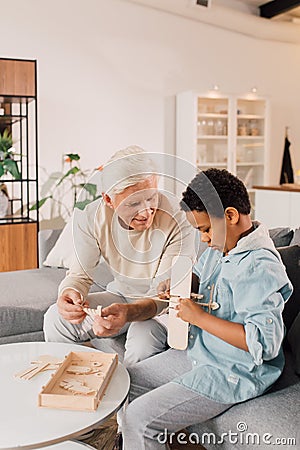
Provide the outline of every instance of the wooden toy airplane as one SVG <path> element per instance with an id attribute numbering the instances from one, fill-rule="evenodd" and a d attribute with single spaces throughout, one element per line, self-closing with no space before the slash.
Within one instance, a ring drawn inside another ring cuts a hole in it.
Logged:
<path id="1" fill-rule="evenodd" d="M 209 302 L 199 302 L 198 300 L 203 298 L 204 296 L 201 294 L 192 293 L 190 294 L 190 298 L 196 301 L 196 302 L 199 306 L 206 307 L 210 310 L 216 310 L 220 308 L 220 304 L 214 301 L 212 301 L 212 295 L 213 289 L 211 289 L 211 293 Z M 163 293 L 165 294 L 160 294 L 156 297 L 153 297 L 156 299 L 160 301 L 170 303 L 175 301 L 170 299 L 173 298 L 180 298 L 180 296 L 176 295 L 170 295 Z"/>
<path id="2" fill-rule="evenodd" d="M 169 306 L 170 305 L 168 321 L 168 342 L 169 346 L 175 349 L 183 350 L 187 348 L 188 340 L 188 333 L 189 323 L 177 317 L 177 311 L 175 307 L 178 303 L 178 298 L 189 298 L 191 290 L 192 266 L 192 261 L 189 257 L 183 256 L 173 257 L 172 266 Z"/>

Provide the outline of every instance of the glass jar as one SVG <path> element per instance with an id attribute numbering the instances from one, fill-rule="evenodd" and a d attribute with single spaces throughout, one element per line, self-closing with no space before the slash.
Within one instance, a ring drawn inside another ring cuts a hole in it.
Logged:
<path id="1" fill-rule="evenodd" d="M 238 135 L 241 136 L 246 136 L 247 134 L 247 128 L 246 123 L 243 122 L 238 125 Z"/>
<path id="2" fill-rule="evenodd" d="M 207 135 L 207 122 L 204 118 L 203 120 L 198 121 L 198 134 L 201 135 Z"/>
<path id="3" fill-rule="evenodd" d="M 217 135 L 223 135 L 224 133 L 224 125 L 222 120 L 220 119 L 216 121 L 214 125 L 214 134 Z"/>
<path id="4" fill-rule="evenodd" d="M 213 120 L 209 120 L 207 123 L 207 135 L 214 135 L 214 130 L 215 130 L 214 126 L 214 122 Z"/>
<path id="5" fill-rule="evenodd" d="M 251 121 L 250 119 L 249 128 L 249 135 L 254 136 L 258 136 L 259 134 L 259 130 L 257 120 L 253 119 Z"/>

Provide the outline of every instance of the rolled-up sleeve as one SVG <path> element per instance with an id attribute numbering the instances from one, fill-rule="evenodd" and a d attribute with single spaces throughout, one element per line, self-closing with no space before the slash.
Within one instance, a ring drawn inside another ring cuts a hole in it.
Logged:
<path id="1" fill-rule="evenodd" d="M 234 305 L 237 312 L 243 319 L 248 349 L 256 365 L 261 365 L 264 360 L 270 360 L 275 358 L 279 353 L 284 335 L 284 325 L 282 315 L 284 304 L 291 295 L 293 288 L 286 274 L 284 267 L 278 259 L 270 253 L 270 258 L 267 262 L 265 258 L 254 257 L 250 269 L 242 273 L 237 277 L 233 287 L 233 293 Z"/>

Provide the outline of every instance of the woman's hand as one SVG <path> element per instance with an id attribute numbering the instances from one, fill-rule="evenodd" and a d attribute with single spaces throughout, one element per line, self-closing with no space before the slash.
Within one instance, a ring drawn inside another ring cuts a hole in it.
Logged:
<path id="1" fill-rule="evenodd" d="M 206 314 L 202 307 L 198 305 L 193 300 L 186 298 L 180 298 L 179 301 L 178 305 L 176 305 L 175 309 L 178 310 L 177 317 L 181 318 L 183 321 L 188 322 L 193 325 L 197 325 L 198 320 L 200 319 L 203 314 Z"/>

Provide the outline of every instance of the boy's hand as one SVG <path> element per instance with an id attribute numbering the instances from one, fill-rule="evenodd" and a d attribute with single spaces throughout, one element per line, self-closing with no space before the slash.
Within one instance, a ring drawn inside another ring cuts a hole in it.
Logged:
<path id="1" fill-rule="evenodd" d="M 116 335 L 127 322 L 127 314 L 128 306 L 129 305 L 125 304 L 114 303 L 102 309 L 101 316 L 97 315 L 94 320 L 93 326 L 93 330 L 96 336 L 103 337 L 107 337 L 111 336 Z"/>
<path id="2" fill-rule="evenodd" d="M 202 308 L 202 307 L 196 304 L 193 300 L 186 298 L 180 298 L 179 301 L 178 305 L 176 305 L 175 309 L 178 310 L 177 317 L 181 318 L 183 321 L 188 322 L 193 325 L 196 325 L 197 321 L 197 319 L 199 319 L 201 315 L 205 314 L 205 312 Z"/>

